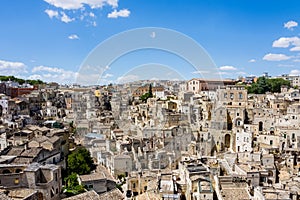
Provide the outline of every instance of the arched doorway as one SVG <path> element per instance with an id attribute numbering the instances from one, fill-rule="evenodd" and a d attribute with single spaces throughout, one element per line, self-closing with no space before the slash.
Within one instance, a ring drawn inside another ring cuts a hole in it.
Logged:
<path id="1" fill-rule="evenodd" d="M 230 134 L 226 134 L 225 137 L 225 147 L 228 148 L 230 147 L 230 142 L 231 138 Z"/>
<path id="2" fill-rule="evenodd" d="M 263 122 L 261 120 L 259 123 L 259 131 L 263 131 Z"/>

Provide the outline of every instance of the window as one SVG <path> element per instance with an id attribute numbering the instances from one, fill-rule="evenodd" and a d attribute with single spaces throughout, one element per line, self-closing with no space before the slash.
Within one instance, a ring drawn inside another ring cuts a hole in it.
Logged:
<path id="1" fill-rule="evenodd" d="M 15 178 L 14 183 L 16 185 L 20 184 L 19 183 L 19 178 Z"/>
<path id="2" fill-rule="evenodd" d="M 224 93 L 224 97 L 226 100 L 227 96 L 227 93 Z"/>
<path id="3" fill-rule="evenodd" d="M 232 93 L 230 93 L 230 99 L 233 99 L 234 98 L 234 94 Z"/>
<path id="4" fill-rule="evenodd" d="M 270 145 L 273 145 L 273 140 L 270 140 Z"/>
<path id="5" fill-rule="evenodd" d="M 243 94 L 241 93 L 239 93 L 239 99 L 243 99 Z"/>

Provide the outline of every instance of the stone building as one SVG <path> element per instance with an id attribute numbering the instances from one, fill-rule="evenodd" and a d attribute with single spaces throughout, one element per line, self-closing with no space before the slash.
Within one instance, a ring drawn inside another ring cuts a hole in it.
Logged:
<path id="1" fill-rule="evenodd" d="M 80 175 L 78 181 L 79 179 L 79 184 L 82 185 L 89 190 L 93 190 L 99 194 L 107 192 L 112 190 L 116 188 L 116 184 L 115 180 L 111 177 L 107 177 L 104 172 L 96 172 L 98 173 L 94 173 L 85 175 Z"/>
<path id="2" fill-rule="evenodd" d="M 0 187 L 7 190 L 19 188 L 27 188 L 36 190 L 42 194 L 42 199 L 49 200 L 56 200 L 60 199 L 60 193 L 62 188 L 61 171 L 60 167 L 53 165 L 43 165 L 36 163 L 32 163 L 28 165 L 21 164 L 17 165 L 5 164 L 0 164 L 0 181 L 1 179 Z"/>
<path id="3" fill-rule="evenodd" d="M 211 80 L 197 79 L 195 78 L 188 81 L 187 82 L 187 91 L 191 91 L 195 93 L 195 94 L 199 94 L 202 91 L 213 91 L 217 89 L 218 87 L 226 85 L 234 85 L 235 83 L 235 81 L 229 80 Z"/>

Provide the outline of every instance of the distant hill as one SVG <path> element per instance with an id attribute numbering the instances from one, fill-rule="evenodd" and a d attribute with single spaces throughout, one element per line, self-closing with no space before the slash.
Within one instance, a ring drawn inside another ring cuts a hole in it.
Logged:
<path id="1" fill-rule="evenodd" d="M 26 80 L 14 77 L 15 76 L 0 76 L 0 81 L 10 81 L 8 80 L 12 81 L 17 82 L 21 85 L 25 83 L 25 82 L 31 85 L 45 84 L 46 83 L 42 81 L 38 79 L 39 80 Z"/>

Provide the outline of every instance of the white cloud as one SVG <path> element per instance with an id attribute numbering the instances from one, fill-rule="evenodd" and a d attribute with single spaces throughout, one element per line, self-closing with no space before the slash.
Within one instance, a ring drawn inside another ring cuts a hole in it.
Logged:
<path id="1" fill-rule="evenodd" d="M 102 78 L 106 79 L 107 78 L 113 77 L 113 74 L 106 73 L 106 74 L 101 77 Z"/>
<path id="2" fill-rule="evenodd" d="M 300 75 L 300 70 L 291 70 L 290 75 L 292 76 L 296 76 Z"/>
<path id="3" fill-rule="evenodd" d="M 287 48 L 293 46 L 295 46 L 289 50 L 292 51 L 300 51 L 300 38 L 298 37 L 282 37 L 280 38 L 279 39 L 274 41 L 272 46 L 275 47 Z"/>
<path id="4" fill-rule="evenodd" d="M 53 10 L 48 9 L 44 11 L 46 12 L 45 13 L 52 19 L 53 17 L 58 18 L 59 14 L 58 12 Z"/>
<path id="5" fill-rule="evenodd" d="M 31 75 L 27 78 L 33 80 L 38 80 L 39 79 L 40 80 L 44 78 L 42 76 L 37 74 L 32 74 L 34 75 Z"/>
<path id="6" fill-rule="evenodd" d="M 37 78 L 47 82 L 69 83 L 74 83 L 78 74 L 79 73 L 55 67 L 39 66 L 37 66 L 32 69 L 32 73 L 34 73 L 28 78 L 32 78 L 36 79 Z"/>
<path id="7" fill-rule="evenodd" d="M 46 11 L 45 9 L 45 13 L 49 16 L 49 18 L 53 19 L 51 18 L 56 18 L 62 21 L 62 22 L 67 23 L 71 22 L 75 20 L 75 18 L 71 18 L 64 12 L 63 11 L 59 13 L 58 11 L 54 11 L 54 10 L 47 9 Z"/>
<path id="8" fill-rule="evenodd" d="M 40 66 L 36 66 L 38 67 L 34 67 L 32 70 L 33 73 L 42 71 L 46 72 L 57 73 L 61 73 L 65 70 L 63 69 L 54 67 Z"/>
<path id="9" fill-rule="evenodd" d="M 247 62 L 253 63 L 257 61 L 255 59 L 251 59 Z"/>
<path id="10" fill-rule="evenodd" d="M 266 54 L 263 58 L 263 60 L 272 61 L 278 61 L 287 60 L 291 58 L 291 57 L 284 54 L 276 54 L 268 53 L 270 54 Z"/>
<path id="11" fill-rule="evenodd" d="M 122 76 L 117 78 L 116 82 L 122 84 L 122 83 L 126 83 L 135 81 L 139 80 L 139 76 L 131 74 L 129 75 Z"/>
<path id="12" fill-rule="evenodd" d="M 62 22 L 68 23 L 74 21 L 74 18 L 71 18 L 63 12 L 61 12 L 61 16 L 62 15 L 60 19 L 61 19 Z"/>
<path id="13" fill-rule="evenodd" d="M 231 73 L 225 72 L 217 72 L 214 74 L 219 75 L 229 75 Z"/>
<path id="14" fill-rule="evenodd" d="M 14 62 L 2 60 L 0 60 L 0 74 L 3 75 L 14 75 L 12 76 L 19 75 L 24 75 L 24 73 L 28 73 L 26 69 L 26 65 L 24 63 L 20 62 Z"/>
<path id="15" fill-rule="evenodd" d="M 118 7 L 118 0 L 43 0 L 53 6 L 66 10 L 75 10 L 84 8 L 85 5 L 87 5 L 91 8 L 93 9 L 97 8 L 101 8 L 106 5 L 110 6 L 114 8 Z"/>
<path id="16" fill-rule="evenodd" d="M 290 30 L 293 30 L 293 28 L 298 26 L 298 23 L 294 21 L 289 21 L 285 23 L 284 24 L 284 28 L 286 28 Z"/>
<path id="17" fill-rule="evenodd" d="M 45 10 L 45 11 L 51 19 L 55 17 L 63 22 L 68 23 L 73 21 L 78 20 L 86 22 L 90 26 L 97 26 L 95 19 L 97 18 L 96 14 L 96 10 L 103 11 L 103 7 L 107 7 L 110 10 L 114 10 L 108 14 L 109 18 L 127 17 L 130 15 L 130 11 L 126 9 L 118 10 L 118 0 L 43 0 L 50 5 L 54 7 L 54 9 L 49 9 Z"/>
<path id="18" fill-rule="evenodd" d="M 200 71 L 195 71 L 191 73 L 193 74 L 208 74 L 212 72 L 210 71 L 202 70 Z"/>
<path id="19" fill-rule="evenodd" d="M 107 4 L 113 7 L 114 8 L 118 7 L 118 0 L 106 0 Z"/>
<path id="20" fill-rule="evenodd" d="M 300 51 L 300 46 L 296 46 L 292 48 L 291 47 L 290 51 Z"/>
<path id="21" fill-rule="evenodd" d="M 236 70 L 238 69 L 232 66 L 221 66 L 219 69 L 223 71 L 231 71 Z"/>
<path id="22" fill-rule="evenodd" d="M 109 18 L 113 18 L 124 17 L 129 17 L 130 13 L 131 12 L 127 9 L 123 9 L 118 11 L 116 9 L 114 10 L 106 16 Z"/>
<path id="23" fill-rule="evenodd" d="M 109 70 L 112 68 L 108 65 L 104 67 L 104 71 Z"/>
<path id="24" fill-rule="evenodd" d="M 95 16 L 95 15 L 92 11 L 91 13 L 90 11 L 89 16 L 94 18 Z"/>
<path id="25" fill-rule="evenodd" d="M 237 72 L 236 73 L 236 74 L 241 75 L 246 75 L 248 73 L 241 71 Z"/>
<path id="26" fill-rule="evenodd" d="M 278 64 L 278 67 L 294 67 L 294 65 L 288 64 Z"/>
<path id="27" fill-rule="evenodd" d="M 293 62 L 300 62 L 300 59 L 294 59 Z"/>
<path id="28" fill-rule="evenodd" d="M 70 35 L 67 37 L 72 40 L 77 39 L 79 39 L 78 35 L 74 34 Z"/>

